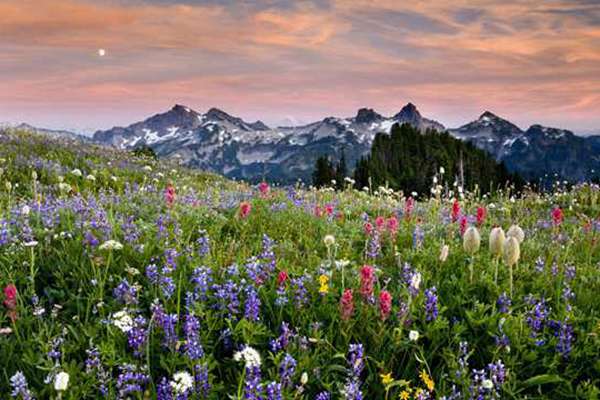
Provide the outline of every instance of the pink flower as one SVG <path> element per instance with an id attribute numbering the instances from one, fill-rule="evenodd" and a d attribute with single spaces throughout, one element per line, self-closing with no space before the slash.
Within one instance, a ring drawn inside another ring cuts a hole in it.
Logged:
<path id="1" fill-rule="evenodd" d="M 172 184 L 168 184 L 165 190 L 164 195 L 167 206 L 171 207 L 174 204 L 176 196 L 175 192 L 175 188 Z"/>
<path id="2" fill-rule="evenodd" d="M 367 236 L 370 236 L 373 231 L 373 226 L 370 222 L 366 222 L 363 226 L 364 231 Z"/>
<path id="3" fill-rule="evenodd" d="M 247 202 L 243 201 L 245 202 L 240 203 L 239 214 L 241 218 L 245 218 L 250 214 L 251 208 L 251 204 Z"/>
<path id="4" fill-rule="evenodd" d="M 288 278 L 288 273 L 285 271 L 280 271 L 277 278 L 277 282 L 278 286 L 280 286 L 286 282 Z"/>
<path id="5" fill-rule="evenodd" d="M 16 303 L 17 290 L 14 284 L 8 284 L 4 289 L 5 299 L 3 303 L 6 308 L 7 308 L 9 317 L 13 323 L 17 320 Z"/>
<path id="6" fill-rule="evenodd" d="M 452 222 L 456 222 L 457 221 L 460 214 L 461 208 L 460 210 L 460 205 L 458 201 L 459 200 L 455 200 L 452 206 Z"/>
<path id="7" fill-rule="evenodd" d="M 397 216 L 393 216 L 387 219 L 387 228 L 389 232 L 392 236 L 395 236 L 398 231 L 399 227 L 399 223 L 397 218 L 395 217 Z"/>
<path id="8" fill-rule="evenodd" d="M 467 228 L 467 223 L 468 221 L 466 216 L 462 216 L 460 219 L 460 232 L 461 236 L 464 235 L 465 232 Z"/>
<path id="9" fill-rule="evenodd" d="M 12 301 L 16 299 L 17 291 L 16 286 L 13 284 L 8 284 L 4 289 L 4 294 L 7 300 L 11 300 Z"/>
<path id="10" fill-rule="evenodd" d="M 322 211 L 321 207 L 317 205 L 314 210 L 314 215 L 317 217 L 321 217 L 322 215 Z"/>
<path id="11" fill-rule="evenodd" d="M 561 208 L 559 207 L 555 207 L 551 212 L 553 223 L 556 226 L 560 226 L 563 220 L 563 212 Z"/>
<path id="12" fill-rule="evenodd" d="M 404 214 L 406 219 L 410 219 L 414 205 L 414 199 L 411 197 L 410 197 L 406 200 L 405 205 L 405 209 Z"/>
<path id="13" fill-rule="evenodd" d="M 346 321 L 350 319 L 353 313 L 354 308 L 352 290 L 350 289 L 346 289 L 343 294 L 340 300 L 340 311 L 342 320 Z"/>
<path id="14" fill-rule="evenodd" d="M 263 197 L 269 194 L 270 188 L 268 183 L 263 181 L 258 186 L 258 188 L 260 192 Z"/>
<path id="15" fill-rule="evenodd" d="M 384 321 L 388 318 L 391 312 L 392 306 L 392 298 L 391 294 L 387 291 L 383 289 L 380 293 L 379 298 L 379 306 L 381 319 Z"/>
<path id="16" fill-rule="evenodd" d="M 480 226 L 484 223 L 486 217 L 487 211 L 485 207 L 480 206 L 480 207 L 477 208 L 477 212 L 476 216 L 477 220 L 477 225 Z"/>
<path id="17" fill-rule="evenodd" d="M 334 211 L 334 206 L 331 204 L 326 204 L 325 207 L 325 211 L 328 216 L 332 215 Z"/>
<path id="18" fill-rule="evenodd" d="M 369 265 L 364 265 L 361 269 L 360 273 L 361 277 L 361 283 L 360 292 L 365 300 L 370 298 L 373 294 L 374 283 L 375 279 L 374 268 Z"/>
<path id="19" fill-rule="evenodd" d="M 380 231 L 384 229 L 385 223 L 386 221 L 384 217 L 382 216 L 378 216 L 375 221 L 375 224 L 378 230 Z"/>

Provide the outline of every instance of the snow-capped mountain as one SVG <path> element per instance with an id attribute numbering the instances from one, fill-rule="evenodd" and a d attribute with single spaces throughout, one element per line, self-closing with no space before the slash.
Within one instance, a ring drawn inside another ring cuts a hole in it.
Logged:
<path id="1" fill-rule="evenodd" d="M 149 146 L 161 157 L 177 159 L 184 165 L 215 171 L 230 177 L 255 181 L 265 178 L 283 183 L 292 183 L 299 179 L 309 183 L 316 159 L 325 154 L 337 159 L 343 150 L 350 169 L 357 160 L 368 152 L 376 133 L 389 133 L 394 124 L 408 123 L 423 131 L 430 129 L 445 131 L 445 127 L 438 122 L 423 117 L 411 102 L 394 115 L 386 117 L 369 108 L 360 108 L 354 117 L 343 118 L 331 117 L 301 126 L 271 128 L 260 121 L 250 123 L 216 108 L 200 113 L 182 105 L 175 105 L 172 109 L 126 127 L 116 127 L 106 131 L 99 131 L 94 134 L 94 141 L 129 150 L 141 146 Z M 576 180 L 589 179 L 596 171 L 600 171 L 600 137 L 579 137 L 568 131 L 534 125 L 524 131 L 514 124 L 486 110 L 477 120 L 447 132 L 455 137 L 470 142 L 492 154 L 497 160 L 505 163 L 509 170 L 518 172 L 528 179 L 536 179 L 545 175 L 552 176 L 556 173 L 565 179 Z"/>
<path id="2" fill-rule="evenodd" d="M 309 183 L 316 159 L 323 154 L 338 157 L 343 149 L 349 166 L 353 166 L 360 157 L 368 152 L 375 135 L 380 132 L 388 132 L 395 123 L 410 123 L 423 130 L 429 128 L 444 129 L 442 125 L 434 121 L 422 118 L 415 106 L 409 103 L 398 113 L 392 117 L 384 117 L 371 109 L 361 108 L 354 117 L 346 118 L 328 117 L 320 121 L 301 126 L 271 128 L 260 121 L 249 123 L 214 107 L 203 114 L 181 105 L 176 105 L 170 110 L 126 127 L 116 127 L 107 131 L 99 131 L 94 134 L 95 141 L 125 149 L 132 149 L 139 146 L 149 146 L 161 157 L 175 158 L 187 166 L 212 170 L 233 178 L 239 178 L 254 181 L 266 178 L 284 183 L 290 183 L 300 179 Z"/>
<path id="3" fill-rule="evenodd" d="M 477 120 L 455 129 L 448 130 L 452 135 L 460 139 L 472 142 L 476 146 L 489 152 L 499 161 L 503 161 L 511 172 L 517 172 L 527 179 L 534 180 L 547 176 L 551 179 L 556 175 L 564 179 L 575 181 L 581 181 L 595 177 L 600 169 L 600 136 L 585 137 L 577 136 L 571 131 L 537 125 L 533 125 L 524 131 L 510 122 L 486 110 Z"/>

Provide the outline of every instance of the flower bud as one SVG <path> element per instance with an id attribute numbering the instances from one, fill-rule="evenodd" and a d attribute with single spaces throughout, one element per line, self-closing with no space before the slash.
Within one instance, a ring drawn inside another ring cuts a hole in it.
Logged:
<path id="1" fill-rule="evenodd" d="M 520 247 L 519 242 L 517 238 L 510 236 L 506 241 L 504 245 L 503 252 L 503 259 L 507 266 L 511 267 L 517 263 L 519 259 L 520 255 Z"/>
<path id="2" fill-rule="evenodd" d="M 525 237 L 524 231 L 517 225 L 512 225 L 507 232 L 506 236 L 509 237 L 514 237 L 518 240 L 519 244 L 523 242 Z"/>
<path id="3" fill-rule="evenodd" d="M 478 251 L 480 246 L 481 238 L 477 228 L 473 227 L 468 227 L 463 236 L 463 247 L 466 252 L 472 255 Z"/>
<path id="4" fill-rule="evenodd" d="M 490 252 L 493 256 L 498 257 L 502 255 L 503 248 L 506 238 L 504 231 L 501 227 L 496 227 L 491 230 L 489 238 L 489 248 Z"/>

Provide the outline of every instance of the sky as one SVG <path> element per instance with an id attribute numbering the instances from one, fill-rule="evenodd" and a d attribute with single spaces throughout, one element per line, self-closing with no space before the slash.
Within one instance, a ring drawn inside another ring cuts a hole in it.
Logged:
<path id="1" fill-rule="evenodd" d="M 176 102 L 202 112 L 213 106 L 250 121 L 260 119 L 271 125 L 309 122 L 332 115 L 343 117 L 354 115 L 359 107 L 370 107 L 384 115 L 394 115 L 406 102 L 414 102 L 425 117 L 436 119 L 448 127 L 456 127 L 475 119 L 487 109 L 525 128 L 534 123 L 573 130 L 577 133 L 600 133 L 600 0 L 468 0 L 411 1 L 389 0 L 242 0 L 0 0 L 0 121 L 25 122 L 44 127 L 73 129 L 86 132 L 129 124 L 170 108 Z"/>

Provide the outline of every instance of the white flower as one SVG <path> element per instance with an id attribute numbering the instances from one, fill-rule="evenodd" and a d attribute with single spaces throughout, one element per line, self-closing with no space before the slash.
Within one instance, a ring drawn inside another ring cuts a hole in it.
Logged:
<path id="1" fill-rule="evenodd" d="M 63 371 L 62 371 L 56 375 L 54 379 L 54 389 L 57 391 L 64 391 L 67 389 L 69 381 L 69 374 Z"/>
<path id="2" fill-rule="evenodd" d="M 447 245 L 443 245 L 441 249 L 440 255 L 439 258 L 440 262 L 445 262 L 448 256 L 449 252 L 449 246 Z"/>
<path id="3" fill-rule="evenodd" d="M 112 321 L 115 326 L 125 333 L 129 332 L 133 327 L 133 320 L 129 314 L 124 310 L 123 310 L 113 314 Z"/>
<path id="4" fill-rule="evenodd" d="M 506 236 L 509 237 L 514 237 L 518 240 L 519 244 L 523 242 L 525 237 L 524 231 L 517 225 L 512 225 L 507 232 Z"/>
<path id="5" fill-rule="evenodd" d="M 412 341 L 417 341 L 419 338 L 419 332 L 415 330 L 411 330 L 409 333 L 409 340 Z"/>
<path id="6" fill-rule="evenodd" d="M 111 175 L 111 179 L 113 182 L 117 182 L 118 180 L 118 178 L 117 177 L 113 175 L 112 177 Z"/>
<path id="7" fill-rule="evenodd" d="M 257 367 L 261 365 L 261 358 L 259 353 L 253 348 L 249 346 L 245 346 L 242 350 L 235 353 L 234 358 L 235 361 L 244 361 L 247 368 L 253 367 Z"/>
<path id="8" fill-rule="evenodd" d="M 28 205 L 24 205 L 21 210 L 22 214 L 27 216 L 28 215 L 30 214 L 30 207 Z"/>
<path id="9" fill-rule="evenodd" d="M 96 180 L 95 176 L 91 174 L 87 175 L 86 179 L 93 182 L 94 181 Z"/>
<path id="10" fill-rule="evenodd" d="M 482 387 L 487 390 L 491 390 L 493 387 L 494 386 L 492 381 L 489 379 L 484 379 L 482 382 Z"/>
<path id="11" fill-rule="evenodd" d="M 113 240 L 109 240 L 100 245 L 99 248 L 101 250 L 120 250 L 124 247 L 123 246 L 120 242 Z"/>
<path id="12" fill-rule="evenodd" d="M 38 243 L 37 241 L 33 240 L 32 241 L 24 242 L 23 245 L 25 247 L 35 247 Z"/>
<path id="13" fill-rule="evenodd" d="M 71 191 L 71 186 L 69 184 L 62 182 L 58 185 L 60 191 L 63 192 L 67 192 Z"/>
<path id="14" fill-rule="evenodd" d="M 178 372 L 173 375 L 173 379 L 170 383 L 170 385 L 176 394 L 183 394 L 187 392 L 192 389 L 194 381 L 192 376 L 188 372 L 184 371 L 182 372 Z"/>
<path id="15" fill-rule="evenodd" d="M 463 247 L 466 252 L 472 255 L 478 251 L 480 246 L 481 238 L 477 228 L 470 226 L 465 232 L 463 236 Z"/>
<path id="16" fill-rule="evenodd" d="M 302 385 L 305 385 L 308 381 L 308 376 L 307 372 L 303 372 L 301 375 L 300 381 Z"/>
<path id="17" fill-rule="evenodd" d="M 417 290 L 419 289 L 421 281 L 421 274 L 418 272 L 417 272 L 411 277 L 411 281 L 410 283 L 411 287 Z"/>
<path id="18" fill-rule="evenodd" d="M 440 167 L 439 170 L 440 174 L 444 174 L 445 172 L 445 171 L 444 167 Z"/>
<path id="19" fill-rule="evenodd" d="M 143 168 L 144 171 L 150 172 L 152 171 L 152 167 L 149 165 L 145 165 Z"/>
<path id="20" fill-rule="evenodd" d="M 326 235 L 323 240 L 324 244 L 328 247 L 329 247 L 335 244 L 335 237 L 332 235 Z"/>
<path id="21" fill-rule="evenodd" d="M 75 176 L 80 177 L 82 176 L 82 173 L 80 169 L 79 169 L 76 168 L 71 171 L 71 174 Z"/>

